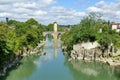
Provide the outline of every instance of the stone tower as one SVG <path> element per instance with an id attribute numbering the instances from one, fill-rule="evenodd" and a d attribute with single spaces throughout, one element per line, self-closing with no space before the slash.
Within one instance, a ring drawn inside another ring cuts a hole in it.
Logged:
<path id="1" fill-rule="evenodd" d="M 54 22 L 54 32 L 57 33 L 57 22 Z"/>

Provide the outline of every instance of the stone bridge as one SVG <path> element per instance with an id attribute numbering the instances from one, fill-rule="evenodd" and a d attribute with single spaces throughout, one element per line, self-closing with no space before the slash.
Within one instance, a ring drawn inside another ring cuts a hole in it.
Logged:
<path id="1" fill-rule="evenodd" d="M 52 31 L 45 31 L 47 32 L 43 32 L 44 37 L 45 36 L 49 34 L 54 35 L 56 33 Z M 64 34 L 66 32 L 57 32 L 58 35 Z"/>
<path id="2" fill-rule="evenodd" d="M 57 22 L 54 22 L 54 26 L 52 27 L 54 27 L 54 31 L 49 31 L 43 32 L 44 37 L 45 36 L 49 34 L 53 36 L 54 39 L 56 39 L 61 35 L 65 33 L 66 32 L 58 32 L 57 29 Z"/>
<path id="3" fill-rule="evenodd" d="M 59 32 L 49 31 L 45 31 L 47 32 L 43 32 L 44 37 L 45 36 L 49 34 L 53 36 L 55 38 L 57 38 L 61 35 L 65 33 L 66 32 Z"/>

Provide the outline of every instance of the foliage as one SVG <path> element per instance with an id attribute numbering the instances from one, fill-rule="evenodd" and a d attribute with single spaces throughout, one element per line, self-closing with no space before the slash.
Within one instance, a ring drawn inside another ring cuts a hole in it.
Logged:
<path id="1" fill-rule="evenodd" d="M 31 18 L 27 20 L 26 23 L 30 25 L 38 25 L 39 24 L 35 19 Z"/>
<path id="2" fill-rule="evenodd" d="M 111 30 L 109 26 L 110 22 L 108 21 L 109 22 L 100 19 L 101 14 L 100 16 L 100 14 L 91 13 L 86 17 L 85 17 L 81 20 L 80 24 L 79 24 L 76 26 L 72 27 L 70 31 L 66 32 L 62 37 L 63 45 L 67 46 L 67 49 L 68 51 L 71 50 L 73 45 L 79 43 L 90 41 L 90 42 L 97 41 L 98 41 L 98 44 L 99 42 L 102 48 L 103 46 L 106 50 L 110 44 L 111 44 L 112 42 L 115 47 L 120 47 L 119 44 L 120 46 L 120 37 L 118 33 L 114 30 Z M 103 31 L 101 32 L 100 33 L 100 28 Z"/>
<path id="3" fill-rule="evenodd" d="M 47 27 L 47 31 L 53 31 L 54 24 L 52 24 L 50 23 Z"/>
<path id="4" fill-rule="evenodd" d="M 43 36 L 42 34 L 45 29 L 44 26 L 45 28 L 45 26 L 38 23 L 35 19 L 32 18 L 30 19 L 25 22 L 21 22 L 14 20 L 9 20 L 7 23 L 7 24 L 0 22 L 0 65 L 5 64 L 10 60 L 14 58 L 15 55 L 19 55 L 20 51 L 21 49 L 23 53 L 25 51 L 27 51 L 25 50 L 33 48 L 38 45 L 36 44 L 39 43 L 42 39 L 43 41 Z M 1 69 L 1 65 L 0 67 Z"/>

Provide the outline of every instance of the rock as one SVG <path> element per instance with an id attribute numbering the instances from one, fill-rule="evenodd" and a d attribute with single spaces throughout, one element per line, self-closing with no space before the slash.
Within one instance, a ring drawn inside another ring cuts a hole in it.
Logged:
<path id="1" fill-rule="evenodd" d="M 120 57 L 117 57 L 115 56 L 120 56 L 120 53 L 119 54 L 118 52 L 120 52 L 120 50 L 117 50 L 119 51 L 115 54 L 113 56 L 117 58 L 111 59 L 113 58 L 108 55 L 108 50 L 104 50 L 104 53 L 100 47 L 100 45 L 96 42 L 90 43 L 92 42 L 88 42 L 86 43 L 85 43 L 73 45 L 73 50 L 71 50 L 70 56 L 71 58 L 67 60 L 70 61 L 75 59 L 79 60 L 92 61 L 98 60 L 97 61 L 107 64 L 106 63 L 111 66 L 116 66 L 120 65 Z M 64 52 L 64 54 L 69 54 L 66 52 Z M 106 58 L 106 57 L 110 57 L 111 58 Z"/>
<path id="2" fill-rule="evenodd" d="M 81 56 L 77 57 L 78 60 L 82 60 L 83 58 L 84 57 L 79 57 Z"/>
<path id="3" fill-rule="evenodd" d="M 95 41 L 96 42 L 90 42 L 82 43 L 81 46 L 85 48 L 83 49 L 88 49 L 89 50 L 100 46 L 100 44 L 99 43 Z"/>
<path id="4" fill-rule="evenodd" d="M 71 61 L 72 59 L 73 58 L 69 58 L 68 61 Z"/>
<path id="5" fill-rule="evenodd" d="M 46 52 L 44 52 L 43 55 L 46 55 Z"/>
<path id="6" fill-rule="evenodd" d="M 72 49 L 71 54 L 75 54 L 76 53 L 74 49 L 73 51 Z"/>
<path id="7" fill-rule="evenodd" d="M 63 51 L 64 55 L 65 55 L 69 54 L 65 51 L 64 53 Z"/>
<path id="8" fill-rule="evenodd" d="M 113 60 L 110 58 L 108 59 L 106 59 L 106 63 L 111 66 L 120 66 L 120 61 L 118 60 Z"/>
<path id="9" fill-rule="evenodd" d="M 25 52 L 23 55 L 24 57 L 28 55 L 26 54 Z"/>
<path id="10" fill-rule="evenodd" d="M 76 51 L 80 50 L 81 46 L 80 44 L 75 44 L 77 45 L 73 45 L 73 50 Z"/>

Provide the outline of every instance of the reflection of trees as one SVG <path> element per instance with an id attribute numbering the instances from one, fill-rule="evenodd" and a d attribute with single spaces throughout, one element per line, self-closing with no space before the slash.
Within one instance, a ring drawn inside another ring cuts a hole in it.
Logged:
<path id="1" fill-rule="evenodd" d="M 51 34 L 47 34 L 45 38 L 49 40 L 50 42 L 53 38 L 53 36 Z"/>
<path id="2" fill-rule="evenodd" d="M 120 66 L 118 66 L 114 68 L 114 72 L 117 77 L 120 78 Z"/>
<path id="3" fill-rule="evenodd" d="M 13 74 L 9 77 L 8 76 L 7 80 L 23 80 L 25 77 L 25 79 L 30 77 L 35 70 L 36 68 L 36 66 L 33 62 L 34 60 L 39 58 L 39 56 L 31 56 L 23 58 L 22 63 L 18 68 L 16 71 L 12 71 L 15 73 Z"/>
<path id="4" fill-rule="evenodd" d="M 97 62 L 95 63 L 92 62 L 86 63 L 82 61 L 75 61 L 67 62 L 66 60 L 65 65 L 69 67 L 71 73 L 74 79 L 75 80 L 116 80 L 116 78 L 114 74 L 114 72 L 109 66 L 98 63 Z"/>

